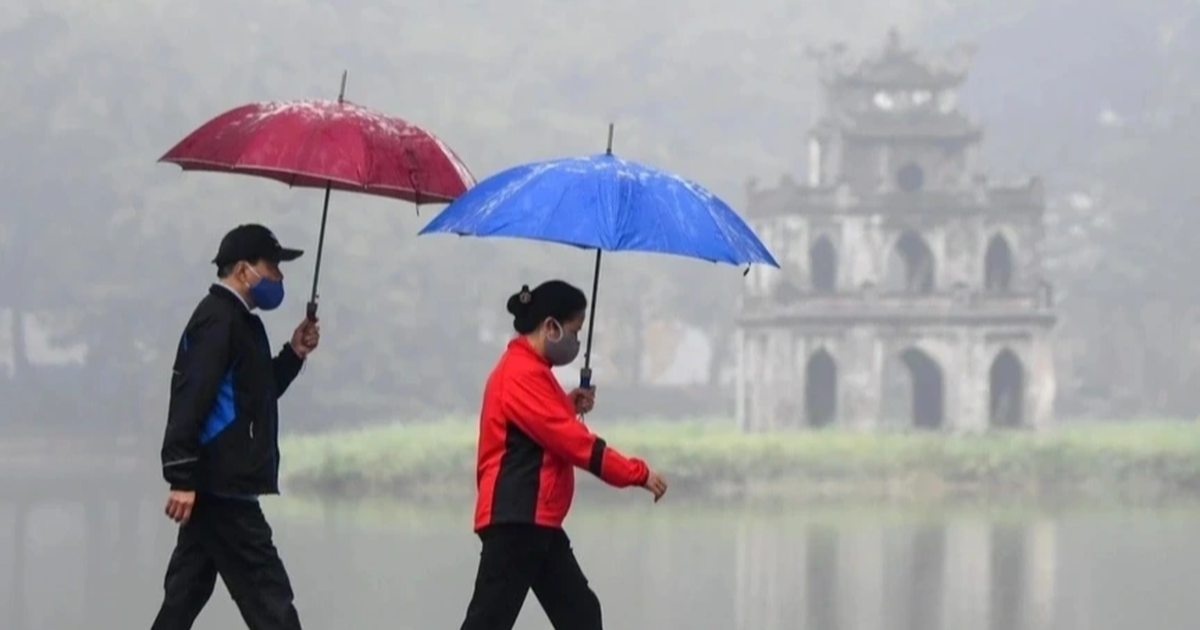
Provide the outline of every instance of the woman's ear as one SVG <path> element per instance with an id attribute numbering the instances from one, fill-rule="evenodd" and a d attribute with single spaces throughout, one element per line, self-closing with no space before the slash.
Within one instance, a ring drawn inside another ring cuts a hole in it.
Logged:
<path id="1" fill-rule="evenodd" d="M 540 328 L 544 339 L 552 340 L 556 340 L 560 338 L 564 332 L 553 318 L 546 318 L 542 323 Z"/>

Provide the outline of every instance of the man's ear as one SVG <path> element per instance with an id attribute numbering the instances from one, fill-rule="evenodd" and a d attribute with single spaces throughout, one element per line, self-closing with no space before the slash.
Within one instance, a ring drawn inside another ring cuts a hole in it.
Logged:
<path id="1" fill-rule="evenodd" d="M 253 281 L 246 277 L 254 266 L 253 264 L 247 261 L 241 261 L 236 269 L 236 273 L 240 274 L 239 279 L 248 285 Z"/>

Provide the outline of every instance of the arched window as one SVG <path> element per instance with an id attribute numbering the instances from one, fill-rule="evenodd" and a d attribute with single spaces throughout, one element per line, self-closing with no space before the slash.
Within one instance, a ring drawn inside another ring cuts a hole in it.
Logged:
<path id="1" fill-rule="evenodd" d="M 817 428 L 830 425 L 835 421 L 837 412 L 838 370 L 833 358 L 825 349 L 819 349 L 810 356 L 807 362 L 805 377 L 805 420 L 810 427 Z"/>
<path id="2" fill-rule="evenodd" d="M 809 253 L 809 261 L 812 289 L 818 293 L 834 293 L 836 289 L 838 267 L 837 254 L 832 244 L 827 237 L 821 236 L 811 247 Z"/>
<path id="3" fill-rule="evenodd" d="M 897 241 L 889 257 L 886 287 L 889 292 L 903 292 L 913 294 L 928 294 L 933 292 L 936 284 L 935 273 L 935 263 L 932 251 L 924 239 L 913 231 L 905 231 Z"/>
<path id="4" fill-rule="evenodd" d="M 992 292 L 1005 292 L 1011 289 L 1013 277 L 1013 258 L 1011 249 L 1007 240 L 1001 234 L 996 234 L 989 241 L 985 251 L 984 270 L 984 282 L 985 290 Z"/>

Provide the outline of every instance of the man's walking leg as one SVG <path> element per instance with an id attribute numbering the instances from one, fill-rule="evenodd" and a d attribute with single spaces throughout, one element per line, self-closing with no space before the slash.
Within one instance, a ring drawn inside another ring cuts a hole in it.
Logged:
<path id="1" fill-rule="evenodd" d="M 169 561 L 164 582 L 164 599 L 151 630 L 190 630 L 195 620 L 212 595 L 215 585 L 217 574 L 216 566 L 206 551 L 204 543 L 205 530 L 202 516 L 198 511 L 188 523 L 179 527 L 176 547 Z"/>
<path id="2" fill-rule="evenodd" d="M 556 530 L 541 571 L 533 582 L 532 588 L 555 630 L 602 630 L 602 614 L 599 599 L 591 588 L 573 552 L 569 538 L 563 530 Z"/>
<path id="3" fill-rule="evenodd" d="M 213 550 L 216 566 L 243 618 L 250 630 L 302 630 L 289 578 L 272 539 L 273 533 L 257 502 L 234 499 L 220 499 L 223 518 L 219 527 L 218 547 Z"/>

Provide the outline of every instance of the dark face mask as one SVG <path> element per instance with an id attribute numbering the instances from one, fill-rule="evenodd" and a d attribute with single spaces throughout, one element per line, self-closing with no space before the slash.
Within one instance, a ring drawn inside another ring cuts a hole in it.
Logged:
<path id="1" fill-rule="evenodd" d="M 581 345 L 577 333 L 567 333 L 564 327 L 559 322 L 551 320 L 558 333 L 554 336 L 546 335 L 544 342 L 544 350 L 546 359 L 555 367 L 570 365 L 578 356 Z"/>
<path id="2" fill-rule="evenodd" d="M 250 266 L 250 271 L 258 278 L 258 282 L 248 288 L 256 307 L 265 311 L 273 310 L 282 304 L 285 294 L 283 282 L 262 276 L 258 271 Z"/>

